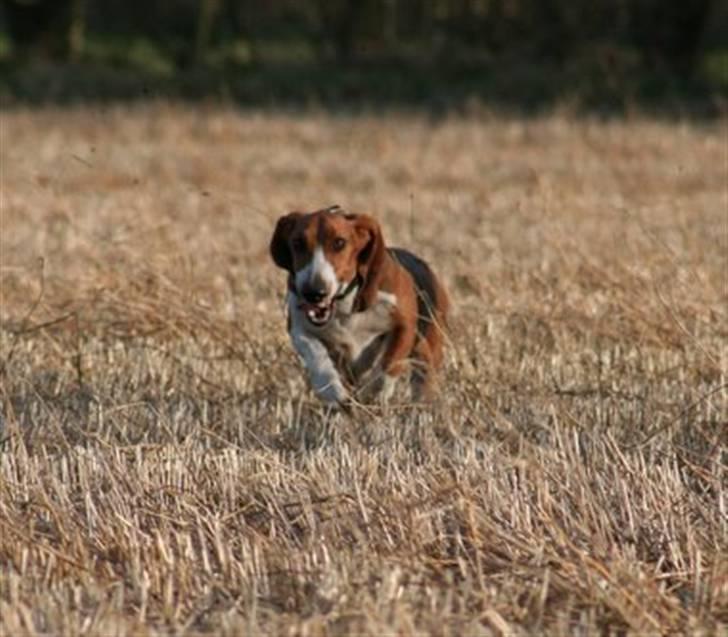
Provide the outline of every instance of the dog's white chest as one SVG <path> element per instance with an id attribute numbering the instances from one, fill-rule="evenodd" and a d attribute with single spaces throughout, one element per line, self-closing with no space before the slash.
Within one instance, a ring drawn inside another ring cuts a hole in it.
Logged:
<path id="1" fill-rule="evenodd" d="M 289 310 L 291 314 L 291 334 L 295 341 L 297 334 L 317 339 L 326 345 L 328 349 L 343 359 L 347 367 L 353 372 L 355 377 L 361 376 L 374 366 L 386 343 L 387 335 L 392 326 L 392 311 L 397 304 L 394 296 L 380 291 L 377 303 L 363 312 L 347 313 L 341 307 L 336 315 L 326 325 L 318 327 L 311 324 L 303 312 L 299 310 L 294 299 L 289 302 Z"/>
<path id="2" fill-rule="evenodd" d="M 330 325 L 330 329 L 321 335 L 322 340 L 334 349 L 337 353 L 342 354 L 349 365 L 356 365 L 364 353 L 374 342 L 388 331 L 389 325 L 383 322 L 379 323 L 377 316 L 367 315 L 370 311 L 358 313 L 341 319 L 334 319 Z"/>

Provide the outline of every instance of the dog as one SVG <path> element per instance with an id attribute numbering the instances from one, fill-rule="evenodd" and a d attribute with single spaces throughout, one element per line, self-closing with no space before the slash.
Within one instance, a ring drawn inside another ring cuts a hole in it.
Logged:
<path id="1" fill-rule="evenodd" d="M 270 254 L 275 264 L 288 272 L 287 313 L 288 331 L 294 348 L 303 360 L 314 392 L 325 403 L 345 407 L 353 399 L 363 403 L 379 397 L 384 403 L 391 398 L 397 379 L 409 373 L 411 394 L 415 400 L 432 397 L 435 385 L 435 375 L 443 360 L 444 338 L 449 302 L 445 289 L 425 262 L 407 250 L 386 247 L 379 223 L 369 215 L 349 213 L 337 205 L 312 212 L 291 212 L 278 219 L 270 244 Z"/>

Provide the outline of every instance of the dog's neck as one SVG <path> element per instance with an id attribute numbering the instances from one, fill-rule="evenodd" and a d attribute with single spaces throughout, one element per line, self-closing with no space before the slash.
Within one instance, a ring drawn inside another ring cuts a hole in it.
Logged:
<path id="1" fill-rule="evenodd" d="M 353 314 L 359 291 L 361 287 L 361 281 L 359 276 L 356 276 L 346 287 L 340 294 L 335 297 L 336 302 L 337 312 L 347 315 Z"/>

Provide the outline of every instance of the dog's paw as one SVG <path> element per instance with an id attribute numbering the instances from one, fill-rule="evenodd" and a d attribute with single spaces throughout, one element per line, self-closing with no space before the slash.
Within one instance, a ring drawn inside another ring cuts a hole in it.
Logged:
<path id="1" fill-rule="evenodd" d="M 379 395 L 379 399 L 382 404 L 387 404 L 393 398 L 397 382 L 397 377 L 389 374 L 383 374 L 382 376 L 381 389 Z"/>
<path id="2" fill-rule="evenodd" d="M 330 406 L 342 405 L 349 400 L 349 394 L 341 382 L 337 381 L 331 381 L 322 386 L 315 388 L 315 392 L 319 399 Z"/>

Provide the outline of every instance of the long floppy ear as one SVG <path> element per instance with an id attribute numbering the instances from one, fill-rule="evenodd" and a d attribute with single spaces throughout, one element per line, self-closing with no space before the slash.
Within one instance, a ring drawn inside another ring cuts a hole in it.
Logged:
<path id="1" fill-rule="evenodd" d="M 376 302 L 377 295 L 384 273 L 386 250 L 380 226 L 373 218 L 367 215 L 357 215 L 354 221 L 357 234 L 362 242 L 362 247 L 357 256 L 357 271 L 363 282 L 357 297 L 357 311 L 365 310 Z"/>
<path id="2" fill-rule="evenodd" d="M 279 218 L 271 240 L 269 249 L 272 258 L 277 266 L 290 272 L 293 272 L 293 261 L 288 242 L 289 236 L 297 221 L 303 214 L 299 212 L 292 212 Z"/>

